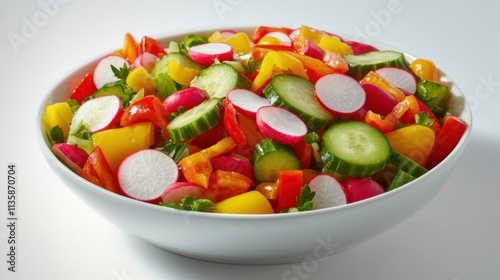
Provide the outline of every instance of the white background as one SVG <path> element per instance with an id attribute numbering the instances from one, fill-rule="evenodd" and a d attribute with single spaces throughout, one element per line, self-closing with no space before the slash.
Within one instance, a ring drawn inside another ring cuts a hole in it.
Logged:
<path id="1" fill-rule="evenodd" d="M 358 35 L 362 40 L 373 40 L 397 47 L 417 56 L 430 59 L 453 78 L 465 93 L 473 108 L 474 126 L 471 142 L 455 172 L 439 194 L 423 209 L 403 223 L 357 247 L 330 257 L 324 261 L 297 265 L 303 273 L 285 279 L 398 279 L 433 280 L 500 279 L 500 185 L 498 181 L 498 168 L 500 132 L 498 122 L 500 99 L 500 73 L 499 4 L 492 1 L 419 1 L 403 0 L 353 1 L 262 1 L 258 0 L 158 1 L 115 1 L 41 0 L 37 1 L 2 1 L 0 5 L 0 88 L 1 178 L 6 181 L 7 163 L 15 163 L 18 169 L 17 240 L 18 244 L 16 273 L 7 272 L 6 183 L 0 182 L 0 279 L 92 279 L 96 280 L 167 279 L 282 279 L 285 272 L 294 270 L 294 265 L 260 266 L 239 266 L 210 263 L 177 256 L 154 247 L 124 232 L 102 218 L 69 191 L 53 173 L 43 158 L 34 136 L 37 110 L 42 99 L 56 82 L 78 66 L 89 60 L 121 47 L 124 34 L 129 31 L 137 39 L 144 35 L 157 36 L 174 33 L 180 30 L 219 27 L 268 25 L 297 27 L 303 24 L 337 33 Z M 16 35 L 23 41 L 11 42 Z"/>

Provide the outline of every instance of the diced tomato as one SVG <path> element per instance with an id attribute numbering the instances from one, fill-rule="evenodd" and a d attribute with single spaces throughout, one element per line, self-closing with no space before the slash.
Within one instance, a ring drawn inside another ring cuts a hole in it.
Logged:
<path id="1" fill-rule="evenodd" d="M 120 120 L 120 124 L 123 126 L 127 126 L 141 122 L 150 121 L 157 127 L 162 130 L 162 135 L 164 139 L 168 139 L 167 125 L 168 125 L 167 117 L 169 113 L 159 98 L 153 95 L 148 95 L 138 100 L 128 107 L 124 112 Z"/>
<path id="2" fill-rule="evenodd" d="M 438 164 L 443 160 L 451 153 L 458 143 L 464 134 L 467 127 L 466 123 L 458 117 L 453 116 L 448 113 L 444 118 L 442 128 L 437 132 L 433 149 L 429 157 L 427 164 L 427 168 L 432 168 Z"/>
<path id="3" fill-rule="evenodd" d="M 210 177 L 208 187 L 205 193 L 205 197 L 215 203 L 217 203 L 223 200 L 236 195 L 244 193 L 249 191 L 252 184 L 253 184 L 253 180 L 239 173 L 221 170 L 217 170 L 212 173 Z"/>
<path id="4" fill-rule="evenodd" d="M 80 174 L 80 176 L 88 181 L 97 185 L 109 191 L 116 193 L 121 194 L 121 190 L 116 176 L 109 165 L 100 147 L 97 145 L 89 155 L 85 164 Z"/>
<path id="5" fill-rule="evenodd" d="M 146 36 L 144 36 L 139 44 L 139 53 L 149 52 L 150 53 L 160 58 L 167 54 L 162 44 L 158 41 L 150 37 Z"/>
<path id="6" fill-rule="evenodd" d="M 279 172 L 279 176 L 277 182 L 277 197 L 274 204 L 274 208 L 275 212 L 279 212 L 283 210 L 288 208 L 297 207 L 297 199 L 300 195 L 300 192 L 304 184 L 304 178 L 302 170 L 284 170 Z"/>

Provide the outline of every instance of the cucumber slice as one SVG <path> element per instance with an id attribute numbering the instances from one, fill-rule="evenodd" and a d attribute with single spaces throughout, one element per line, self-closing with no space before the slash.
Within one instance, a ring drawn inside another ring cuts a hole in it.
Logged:
<path id="1" fill-rule="evenodd" d="M 344 57 L 345 61 L 349 64 L 349 69 L 347 74 L 357 80 L 361 80 L 368 72 L 377 70 L 377 69 L 389 66 L 400 68 L 411 72 L 409 65 L 403 53 L 390 50 L 385 50 L 383 51 L 374 51 L 366 53 L 359 55 L 348 55 Z"/>
<path id="2" fill-rule="evenodd" d="M 426 106 L 430 108 L 433 113 L 439 118 L 443 118 L 446 112 L 445 105 L 450 96 L 450 92 L 448 87 L 425 79 L 421 79 L 418 83 L 417 87 L 417 91 L 415 94 L 416 97 L 423 102 Z"/>
<path id="3" fill-rule="evenodd" d="M 274 76 L 269 84 L 264 90 L 265 95 L 272 105 L 281 107 L 295 113 L 303 120 L 310 131 L 317 131 L 323 129 L 334 120 L 335 116 L 322 107 L 314 95 L 314 84 L 308 80 L 299 76 L 291 74 L 281 74 Z"/>
<path id="4" fill-rule="evenodd" d="M 164 73 L 169 74 L 168 69 L 168 65 L 171 60 L 175 60 L 180 65 L 184 67 L 193 68 L 199 70 L 203 69 L 201 65 L 191 60 L 188 56 L 181 53 L 175 52 L 173 53 L 169 53 L 162 58 L 161 60 L 157 62 L 151 71 L 151 75 L 156 79 L 159 75 L 159 74 Z"/>
<path id="5" fill-rule="evenodd" d="M 390 162 L 390 164 L 394 166 L 399 170 L 401 170 L 416 178 L 417 178 L 426 173 L 428 170 L 412 160 L 400 153 L 394 150 L 391 157 Z"/>
<path id="6" fill-rule="evenodd" d="M 257 182 L 274 182 L 276 181 L 281 170 L 298 170 L 302 169 L 300 162 L 293 150 L 290 146 L 278 143 L 268 138 L 267 138 L 259 142 L 255 147 L 255 151 L 252 160 L 254 175 Z"/>
<path id="7" fill-rule="evenodd" d="M 397 170 L 392 180 L 387 187 L 385 191 L 387 192 L 395 189 L 405 184 L 410 182 L 415 179 L 415 177 L 400 169 L 398 170 Z"/>
<path id="8" fill-rule="evenodd" d="M 214 64 L 207 68 L 203 69 L 197 77 L 191 82 L 191 86 L 194 86 L 204 90 L 210 97 L 221 99 L 225 97 L 230 90 L 237 88 L 249 89 L 251 85 L 251 82 L 237 71 L 233 66 L 225 63 L 221 63 L 217 64 Z"/>
<path id="9" fill-rule="evenodd" d="M 171 121 L 167 127 L 168 132 L 172 141 L 177 142 L 189 140 L 214 127 L 222 120 L 222 113 L 220 100 L 216 99 L 208 99 L 197 106 L 181 114 Z"/>
<path id="10" fill-rule="evenodd" d="M 388 163 L 391 157 L 392 149 L 386 136 L 377 129 L 361 121 L 345 121 L 336 123 L 326 130 L 322 138 L 322 148 L 320 151 L 321 157 L 327 169 L 345 175 L 353 177 L 367 177 L 383 169 Z"/>

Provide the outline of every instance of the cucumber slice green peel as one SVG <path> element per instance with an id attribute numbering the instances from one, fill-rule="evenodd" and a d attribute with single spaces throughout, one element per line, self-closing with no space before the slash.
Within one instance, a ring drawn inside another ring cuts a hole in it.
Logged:
<path id="1" fill-rule="evenodd" d="M 361 121 L 346 121 L 344 122 L 337 122 L 326 130 L 322 138 L 322 147 L 320 151 L 321 157 L 326 169 L 343 175 L 362 178 L 370 176 L 377 172 L 381 171 L 390 161 L 392 153 L 392 149 L 387 138 L 377 129 Z"/>

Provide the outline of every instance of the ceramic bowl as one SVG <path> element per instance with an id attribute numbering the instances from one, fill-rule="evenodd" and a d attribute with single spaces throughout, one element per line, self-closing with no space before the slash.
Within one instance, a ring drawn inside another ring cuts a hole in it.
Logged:
<path id="1" fill-rule="evenodd" d="M 470 138 L 472 121 L 471 111 L 464 95 L 452 80 L 443 72 L 443 80 L 451 84 L 452 93 L 450 110 L 453 114 L 462 118 L 468 125 L 467 131 L 455 149 L 444 161 L 424 175 L 397 189 L 369 199 L 337 207 L 291 214 L 255 215 L 220 214 L 182 211 L 138 201 L 109 192 L 83 179 L 69 169 L 55 157 L 45 136 L 41 120 L 46 105 L 56 102 L 66 100 L 76 81 L 93 69 L 99 59 L 95 59 L 78 68 L 56 84 L 40 105 L 38 115 L 38 125 L 37 138 L 44 156 L 56 175 L 85 203 L 110 222 L 127 232 L 168 251 L 178 254 L 199 259 L 226 263 L 249 264 L 272 264 L 297 262 L 310 258 L 323 258 L 350 248 L 384 232 L 405 220 L 427 204 L 444 185 L 452 174 Z M 178 41 L 188 34 L 211 34 L 213 30 L 187 32 L 158 39 L 167 45 L 170 40 Z M 250 32 L 254 28 L 241 28 L 237 31 Z M 384 45 L 372 44 L 381 49 L 389 49 Z M 408 60 L 412 60 L 413 56 L 407 55 Z"/>

